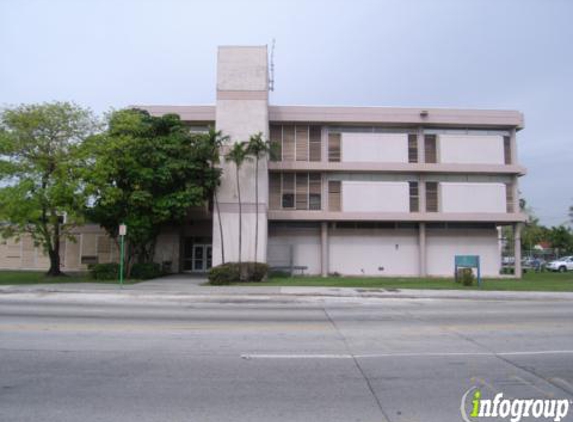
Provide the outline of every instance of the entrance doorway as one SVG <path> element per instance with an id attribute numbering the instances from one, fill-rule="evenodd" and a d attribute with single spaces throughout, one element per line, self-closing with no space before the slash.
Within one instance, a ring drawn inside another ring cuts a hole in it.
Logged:
<path id="1" fill-rule="evenodd" d="M 206 272 L 212 267 L 212 245 L 209 243 L 199 243 L 195 241 L 200 239 L 192 238 L 185 238 L 184 249 L 183 270 L 190 272 Z"/>

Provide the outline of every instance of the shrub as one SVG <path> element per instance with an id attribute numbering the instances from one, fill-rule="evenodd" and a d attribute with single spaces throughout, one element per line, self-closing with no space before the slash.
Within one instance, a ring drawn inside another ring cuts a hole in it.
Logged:
<path id="1" fill-rule="evenodd" d="M 254 262 L 250 262 L 252 263 L 247 263 L 248 272 L 247 273 L 247 277 L 248 281 L 256 282 L 260 282 L 264 281 L 268 273 L 269 269 L 268 265 L 264 263 Z"/>
<path id="2" fill-rule="evenodd" d="M 214 267 L 212 267 L 209 272 L 208 279 L 210 284 L 215 285 L 222 285 L 229 284 L 240 281 L 240 276 L 238 264 L 231 263 L 227 263 Z"/>
<path id="3" fill-rule="evenodd" d="M 246 262 L 242 263 L 240 268 L 238 263 L 233 262 L 224 264 L 211 268 L 208 275 L 209 283 L 213 285 L 223 285 L 241 281 L 248 282 L 261 282 L 266 278 L 268 271 L 268 265 L 263 263 L 253 262 Z"/>
<path id="4" fill-rule="evenodd" d="M 474 271 L 470 268 L 462 268 L 458 269 L 458 276 L 457 278 L 460 283 L 465 286 L 472 286 L 474 283 L 475 278 L 473 272 Z"/>
<path id="5" fill-rule="evenodd" d="M 137 263 L 132 266 L 130 274 L 130 278 L 144 280 L 156 278 L 162 275 L 161 266 L 157 263 Z"/>
<path id="6" fill-rule="evenodd" d="M 90 267 L 89 270 L 91 277 L 98 280 L 109 280 L 118 279 L 119 275 L 119 264 L 115 263 L 107 263 L 105 264 L 96 264 Z"/>

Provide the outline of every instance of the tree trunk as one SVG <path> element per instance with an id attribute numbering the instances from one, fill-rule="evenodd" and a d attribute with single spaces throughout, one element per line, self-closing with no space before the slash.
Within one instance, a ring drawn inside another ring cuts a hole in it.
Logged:
<path id="1" fill-rule="evenodd" d="M 220 210 L 219 205 L 217 193 L 217 191 L 215 188 L 214 195 L 215 205 L 217 212 L 218 221 L 220 234 L 221 254 L 222 260 L 222 264 L 225 264 L 224 242 L 223 235 L 223 229 Z"/>
<path id="2" fill-rule="evenodd" d="M 56 222 L 54 229 L 54 237 L 53 241 L 48 247 L 48 253 L 50 261 L 50 266 L 47 275 L 53 277 L 65 275 L 61 271 L 60 266 L 61 262 L 60 257 L 60 229 L 59 222 Z"/>
<path id="3" fill-rule="evenodd" d="M 239 168 L 237 165 L 236 169 L 237 185 L 238 198 L 239 212 L 239 254 L 238 259 L 240 276 L 241 280 L 243 276 L 242 266 L 242 262 L 241 257 L 242 253 L 242 207 L 241 196 L 239 176 Z"/>
<path id="4" fill-rule="evenodd" d="M 258 260 L 258 234 L 259 218 L 258 220 L 259 215 L 258 211 L 259 207 L 258 192 L 258 181 L 259 157 L 257 153 L 256 161 L 255 182 L 255 207 L 256 211 L 255 216 L 255 253 L 254 262 L 256 263 Z"/>
<path id="5" fill-rule="evenodd" d="M 130 278 L 131 277 L 131 273 L 133 258 L 134 251 L 131 245 L 131 242 L 125 242 L 124 244 L 124 264 L 125 278 L 126 280 Z M 126 245 L 128 249 L 125 249 Z"/>

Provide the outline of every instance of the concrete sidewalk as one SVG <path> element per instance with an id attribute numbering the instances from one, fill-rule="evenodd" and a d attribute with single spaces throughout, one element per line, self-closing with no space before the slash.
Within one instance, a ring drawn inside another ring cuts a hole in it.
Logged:
<path id="1" fill-rule="evenodd" d="M 121 288 L 115 284 L 83 283 L 73 283 L 26 285 L 0 286 L 0 295 L 5 298 L 13 295 L 40 296 L 44 297 L 53 294 L 65 294 L 77 297 L 84 295 L 86 299 L 98 297 L 134 299 L 187 299 L 201 301 L 223 301 L 228 300 L 237 301 L 290 300 L 327 298 L 332 300 L 403 299 L 456 299 L 479 300 L 548 300 L 573 301 L 573 292 L 526 292 L 504 291 L 446 290 L 387 289 L 379 288 L 294 287 L 280 286 L 213 286 L 203 285 L 207 279 L 200 277 L 191 277 L 187 275 L 175 275 L 131 285 L 125 285 Z"/>

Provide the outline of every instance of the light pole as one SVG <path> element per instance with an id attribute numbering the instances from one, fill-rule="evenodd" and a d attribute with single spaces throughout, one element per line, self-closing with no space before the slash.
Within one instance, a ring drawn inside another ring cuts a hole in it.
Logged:
<path id="1" fill-rule="evenodd" d="M 124 224 L 120 224 L 119 228 L 120 244 L 120 267 L 119 276 L 120 288 L 122 288 L 123 284 L 124 262 L 124 238 L 127 232 L 127 226 Z"/>

